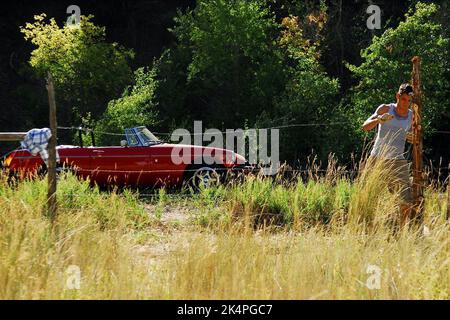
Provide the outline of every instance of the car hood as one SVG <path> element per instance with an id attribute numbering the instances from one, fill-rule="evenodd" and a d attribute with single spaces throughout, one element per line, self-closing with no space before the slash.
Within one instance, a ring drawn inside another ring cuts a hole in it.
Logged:
<path id="1" fill-rule="evenodd" d="M 221 154 L 228 154 L 233 161 L 234 162 L 236 162 L 240 164 L 244 164 L 246 161 L 245 157 L 239 154 L 238 154 L 231 150 L 222 148 L 212 147 L 202 146 L 183 144 L 176 144 L 164 143 L 157 146 L 167 148 L 185 148 L 185 150 L 189 150 L 193 151 L 197 150 L 203 152 L 207 150 L 209 151 L 213 151 L 214 150 L 216 155 Z"/>

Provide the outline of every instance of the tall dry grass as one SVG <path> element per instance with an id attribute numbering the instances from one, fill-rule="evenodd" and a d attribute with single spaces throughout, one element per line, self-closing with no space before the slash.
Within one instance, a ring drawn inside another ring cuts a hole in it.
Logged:
<path id="1" fill-rule="evenodd" d="M 398 221 L 398 195 L 389 193 L 385 184 L 390 173 L 381 163 L 368 164 L 364 162 L 355 181 L 350 181 L 333 165 L 322 175 L 311 171 L 307 183 L 299 178 L 292 183 L 258 177 L 250 177 L 242 184 L 225 188 L 203 190 L 199 196 L 196 208 L 201 226 L 208 226 L 217 231 L 213 237 L 193 236 L 161 264 L 160 277 L 157 285 L 161 292 L 166 292 L 163 298 L 226 299 L 443 299 L 450 299 L 450 229 L 445 217 L 447 204 L 440 188 L 428 187 L 425 192 L 424 228 L 411 224 L 399 230 Z M 379 283 L 373 283 L 373 270 L 379 270 Z M 267 218 L 276 224 L 266 225 Z"/>
<path id="2" fill-rule="evenodd" d="M 449 225 L 445 218 L 447 200 L 436 186 L 426 188 L 425 224 L 428 232 L 416 227 L 408 227 L 393 233 L 392 218 L 397 212 L 397 196 L 386 191 L 383 168 L 373 168 L 361 172 L 355 181 L 351 181 L 332 166 L 324 175 L 313 173 L 307 181 L 298 177 L 288 183 L 276 178 L 249 177 L 240 184 L 203 190 L 187 200 L 171 200 L 163 190 L 155 200 L 155 212 L 146 212 L 133 191 L 102 193 L 71 176 L 64 177 L 59 184 L 60 211 L 54 226 L 42 215 L 45 205 L 45 181 L 25 181 L 12 188 L 3 181 L 0 185 L 0 299 L 273 299 L 450 299 L 450 239 Z M 152 251 L 152 240 L 145 235 L 154 228 L 167 206 L 189 206 L 193 220 L 192 232 L 179 237 L 171 237 L 171 233 L 165 234 L 173 249 L 152 262 L 138 250 L 143 243 Z M 67 288 L 67 267 L 77 265 L 81 272 L 80 290 Z M 370 283 L 373 268 L 380 271 L 379 287 L 374 288 Z"/>
<path id="3" fill-rule="evenodd" d="M 425 239 L 420 239 L 414 234 L 404 233 L 395 240 L 389 240 L 389 234 L 382 232 L 372 235 L 356 233 L 351 230 L 343 230 L 339 232 L 328 232 L 316 227 L 301 233 L 284 233 L 276 235 L 262 233 L 257 235 L 221 233 L 213 239 L 197 236 L 187 240 L 187 244 L 181 247 L 163 262 L 155 272 L 155 285 L 161 293 L 161 298 L 178 299 L 375 299 L 448 299 L 450 286 L 450 268 L 448 227 L 433 228 L 433 235 Z M 371 285 L 372 274 L 370 270 L 374 266 L 380 270 L 379 287 Z"/>
<path id="4" fill-rule="evenodd" d="M 46 193 L 46 180 L 21 182 L 14 188 L 9 187 L 3 178 L 0 187 L 0 299 L 49 299 L 94 298 L 109 299 L 135 297 L 140 283 L 137 278 L 128 276 L 143 268 L 135 262 L 131 247 L 135 233 L 148 227 L 150 222 L 146 213 L 132 194 L 126 193 L 120 196 L 116 193 L 102 194 L 96 189 L 90 189 L 88 183 L 77 181 L 72 175 L 60 180 L 58 193 L 59 205 L 59 214 L 54 224 L 44 217 Z M 67 285 L 71 274 L 67 274 L 73 264 L 82 271 L 82 285 L 79 290 L 72 290 L 73 286 Z"/>

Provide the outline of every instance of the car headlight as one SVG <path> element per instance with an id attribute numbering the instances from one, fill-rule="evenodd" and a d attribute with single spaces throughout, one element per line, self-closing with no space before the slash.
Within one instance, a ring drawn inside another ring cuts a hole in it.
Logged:
<path id="1" fill-rule="evenodd" d="M 236 161 L 236 154 L 233 152 L 227 152 L 223 154 L 223 163 L 226 164 L 234 164 Z"/>

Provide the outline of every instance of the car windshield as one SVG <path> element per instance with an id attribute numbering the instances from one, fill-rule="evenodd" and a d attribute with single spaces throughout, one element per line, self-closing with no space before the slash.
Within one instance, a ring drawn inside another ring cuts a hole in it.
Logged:
<path id="1" fill-rule="evenodd" d="M 125 129 L 125 135 L 129 146 L 148 146 L 163 143 L 144 126 L 139 127 L 129 128 Z"/>
<path id="2" fill-rule="evenodd" d="M 157 143 L 161 143 L 161 141 L 146 128 L 144 127 L 140 127 L 142 128 L 137 128 L 137 132 L 143 144 L 148 146 L 149 145 Z"/>

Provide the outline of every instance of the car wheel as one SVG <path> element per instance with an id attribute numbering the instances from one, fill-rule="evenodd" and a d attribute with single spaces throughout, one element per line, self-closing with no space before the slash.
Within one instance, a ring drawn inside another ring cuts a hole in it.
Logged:
<path id="1" fill-rule="evenodd" d="M 19 173 L 11 170 L 8 173 L 7 183 L 9 186 L 13 186 L 17 185 L 17 181 L 18 183 L 20 176 L 19 178 Z"/>
<path id="2" fill-rule="evenodd" d="M 57 181 L 59 181 L 61 176 L 68 173 L 72 173 L 72 174 L 76 175 L 76 170 L 74 167 L 70 166 L 57 164 L 56 169 L 56 177 Z M 48 169 L 46 165 L 44 164 L 37 169 L 36 173 L 40 178 L 44 178 L 47 173 L 48 173 Z"/>
<path id="3" fill-rule="evenodd" d="M 202 167 L 195 169 L 190 180 L 190 184 L 193 188 L 197 190 L 214 187 L 219 185 L 221 180 L 220 175 L 215 168 L 206 166 L 202 166 Z"/>

